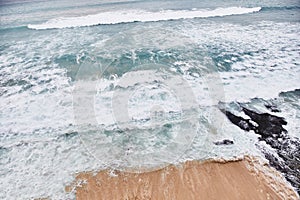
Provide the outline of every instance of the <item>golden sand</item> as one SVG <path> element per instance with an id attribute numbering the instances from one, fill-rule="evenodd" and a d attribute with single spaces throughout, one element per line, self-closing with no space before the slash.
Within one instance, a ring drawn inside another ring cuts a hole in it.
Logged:
<path id="1" fill-rule="evenodd" d="M 150 200 L 196 200 L 200 199 L 207 200 L 266 200 L 268 199 L 273 200 L 280 199 L 289 200 L 295 200 L 299 198 L 295 192 L 279 173 L 267 166 L 267 164 L 255 158 L 250 157 L 246 157 L 242 160 L 234 161 L 209 161 L 205 162 L 193 161 L 189 161 L 177 166 L 171 165 L 162 169 L 154 171 L 142 173 L 135 173 L 115 171 L 116 176 L 111 176 L 108 169 L 97 173 L 85 172 L 78 174 L 75 181 L 72 186 L 65 187 L 67 191 L 75 190 L 77 200 L 115 200 Z M 83 184 L 78 186 L 79 182 Z"/>

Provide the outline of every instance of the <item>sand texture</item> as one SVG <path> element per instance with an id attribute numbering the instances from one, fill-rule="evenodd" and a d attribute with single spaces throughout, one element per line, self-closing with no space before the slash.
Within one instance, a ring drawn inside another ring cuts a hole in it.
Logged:
<path id="1" fill-rule="evenodd" d="M 76 181 L 70 186 L 66 187 L 67 191 L 75 190 L 77 200 L 97 200 L 101 199 L 118 200 L 149 200 L 163 199 L 170 200 L 196 200 L 200 199 L 207 200 L 248 200 L 265 200 L 288 199 L 295 200 L 299 198 L 294 191 L 279 173 L 267 166 L 267 164 L 251 157 L 245 157 L 244 159 L 236 161 L 209 161 L 205 162 L 193 161 L 188 161 L 177 166 L 171 165 L 162 169 L 154 171 L 141 173 L 132 173 L 128 172 L 114 171 L 115 176 L 111 176 L 111 170 L 104 170 L 96 173 L 88 172 L 79 173 L 76 177 Z"/>

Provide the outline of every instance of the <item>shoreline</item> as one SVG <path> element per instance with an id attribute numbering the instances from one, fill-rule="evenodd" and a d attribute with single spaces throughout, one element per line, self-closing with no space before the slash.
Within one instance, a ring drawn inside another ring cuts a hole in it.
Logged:
<path id="1" fill-rule="evenodd" d="M 176 165 L 170 165 L 164 168 L 154 171 L 139 173 L 124 172 L 115 170 L 113 177 L 110 170 L 108 169 L 97 172 L 84 172 L 76 174 L 76 180 L 64 189 L 68 192 L 75 192 L 76 200 L 87 199 L 183 199 L 263 199 L 289 199 L 293 200 L 299 198 L 298 194 L 279 172 L 272 168 L 264 161 L 256 157 L 246 156 L 242 159 L 234 160 L 210 160 L 202 162 L 198 161 L 189 161 Z"/>

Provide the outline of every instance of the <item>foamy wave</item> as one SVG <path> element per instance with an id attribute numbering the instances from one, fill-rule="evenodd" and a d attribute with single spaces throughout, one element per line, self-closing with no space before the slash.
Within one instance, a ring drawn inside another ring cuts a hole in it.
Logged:
<path id="1" fill-rule="evenodd" d="M 37 30 L 44 29 L 52 29 L 67 28 L 85 26 L 101 25 L 110 24 L 128 23 L 135 22 L 147 22 L 162 21 L 171 20 L 186 19 L 197 18 L 218 17 L 223 16 L 244 14 L 256 12 L 260 11 L 261 7 L 248 8 L 238 7 L 229 7 L 227 8 L 219 8 L 212 10 L 167 10 L 156 12 L 150 12 L 143 10 L 130 10 L 107 12 L 99 13 L 99 14 L 76 17 L 61 18 L 53 19 L 41 24 L 29 24 L 28 28 Z"/>

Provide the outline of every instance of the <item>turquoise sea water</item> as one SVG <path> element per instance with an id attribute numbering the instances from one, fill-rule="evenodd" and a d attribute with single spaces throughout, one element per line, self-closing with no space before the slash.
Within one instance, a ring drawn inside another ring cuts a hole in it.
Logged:
<path id="1" fill-rule="evenodd" d="M 64 193 L 64 186 L 72 181 L 76 172 L 87 170 L 97 170 L 109 167 L 120 169 L 127 167 L 138 168 L 157 167 L 190 159 L 200 160 L 224 157 L 229 159 L 246 154 L 260 154 L 255 145 L 258 136 L 244 133 L 229 123 L 217 108 L 218 102 L 247 102 L 252 100 L 254 108 L 265 109 L 261 104 L 255 103 L 254 98 L 268 99 L 277 98 L 282 102 L 282 116 L 288 119 L 287 129 L 290 135 L 299 137 L 299 100 L 288 96 L 281 99 L 277 94 L 299 88 L 300 65 L 300 6 L 299 1 L 192 1 L 165 1 L 161 0 L 119 1 L 9 1 L 0 1 L 0 104 L 0 189 L 0 199 L 26 199 L 42 197 L 50 197 L 54 199 L 73 199 L 75 195 Z M 213 146 L 214 141 L 228 138 L 234 140 L 235 144 L 231 146 Z"/>

